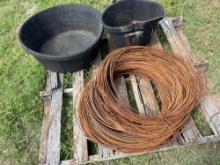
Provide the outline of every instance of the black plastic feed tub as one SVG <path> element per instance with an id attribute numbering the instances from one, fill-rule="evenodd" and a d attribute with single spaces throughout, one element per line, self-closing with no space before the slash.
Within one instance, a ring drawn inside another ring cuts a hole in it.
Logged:
<path id="1" fill-rule="evenodd" d="M 49 69 L 53 71 L 64 73 L 77 71 L 85 67 L 96 57 L 97 53 L 98 46 L 102 36 L 103 28 L 101 22 L 101 14 L 96 10 L 88 6 L 79 4 L 73 4 L 71 5 L 62 5 L 47 9 L 33 16 L 24 23 L 20 30 L 19 35 L 19 39 L 22 46 L 28 53 L 33 55 L 39 62 Z"/>
<path id="2" fill-rule="evenodd" d="M 163 18 L 164 14 L 163 9 L 161 5 L 155 2 L 144 0 L 122 0 L 113 4 L 106 9 L 102 17 L 102 22 L 105 29 L 109 34 L 110 43 L 115 45 L 113 47 L 117 48 L 132 45 L 144 45 L 150 41 L 153 32 L 159 20 Z"/>

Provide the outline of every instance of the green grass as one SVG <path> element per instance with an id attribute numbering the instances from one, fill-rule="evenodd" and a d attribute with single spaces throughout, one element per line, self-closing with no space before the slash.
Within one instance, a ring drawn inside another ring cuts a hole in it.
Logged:
<path id="1" fill-rule="evenodd" d="M 59 4 L 75 2 L 88 4 L 102 11 L 111 2 L 107 0 L 0 0 L 0 83 L 0 160 L 0 164 L 23 164 L 21 165 L 37 164 L 40 135 L 43 107 L 43 101 L 39 96 L 39 92 L 43 90 L 45 86 L 45 80 L 46 70 L 34 59 L 30 56 L 26 56 L 24 52 L 19 46 L 17 40 L 17 33 L 19 25 L 28 17 L 40 10 Z M 214 93 L 220 93 L 220 49 L 219 45 L 220 41 L 220 2 L 216 0 L 156 0 L 162 3 L 168 16 L 184 15 L 185 32 L 193 49 L 196 58 L 208 60 L 209 64 L 208 76 L 212 82 L 210 90 Z M 100 164 L 194 164 L 219 164 L 219 143 L 212 144 L 188 148 L 173 150 L 158 156 L 158 154 L 150 154 L 142 156 L 129 158 L 102 163 Z M 68 105 L 66 110 L 63 113 L 62 141 L 64 142 L 62 146 L 62 153 L 61 157 L 64 159 L 71 158 L 72 146 L 71 148 L 72 138 L 72 127 L 71 125 L 72 119 L 70 99 L 67 98 L 65 105 Z M 66 87 L 71 87 L 71 75 L 65 76 Z M 201 123 L 202 120 L 201 115 L 194 115 L 199 117 L 194 118 L 197 123 Z M 205 130 L 204 134 L 210 134 L 209 130 Z M 163 44 L 169 50 L 169 45 Z"/>
<path id="2" fill-rule="evenodd" d="M 73 113 L 72 109 L 73 109 L 72 101 L 72 97 L 66 96 L 64 98 L 62 113 L 61 126 L 61 159 L 63 160 L 67 160 L 72 158 L 73 148 L 73 123 Z"/>
<path id="3" fill-rule="evenodd" d="M 7 164 L 30 164 L 37 161 L 38 157 L 37 153 L 39 148 L 39 142 L 42 111 L 43 110 L 42 101 L 39 97 L 39 92 L 45 85 L 45 71 L 31 56 L 25 56 L 25 54 L 19 46 L 16 37 L 17 36 L 16 32 L 19 25 L 27 15 L 27 9 L 31 7 L 32 3 L 14 3 L 14 1 L 0 1 L 0 16 L 1 20 L 0 25 L 0 91 L 0 124 L 0 163 L 3 164 L 3 160 Z"/>

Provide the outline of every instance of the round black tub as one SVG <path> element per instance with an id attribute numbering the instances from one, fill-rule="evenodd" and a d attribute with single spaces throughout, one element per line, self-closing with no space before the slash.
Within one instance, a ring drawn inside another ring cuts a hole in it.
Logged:
<path id="1" fill-rule="evenodd" d="M 42 64 L 49 69 L 53 71 L 65 73 L 66 72 L 72 72 L 77 71 L 85 67 L 96 57 L 97 53 L 98 46 L 102 35 L 103 29 L 101 22 L 101 14 L 96 10 L 88 6 L 79 4 L 66 5 L 62 5 L 47 9 L 33 16 L 26 21 L 21 28 L 19 34 L 19 38 L 21 45 L 27 52 L 31 54 Z"/>
<path id="2" fill-rule="evenodd" d="M 144 45 L 150 41 L 152 33 L 156 27 L 159 20 L 163 18 L 164 14 L 163 9 L 161 5 L 155 2 L 144 0 L 122 0 L 113 4 L 107 8 L 103 14 L 102 18 L 102 22 L 105 29 L 109 34 L 111 44 L 114 44 L 113 47 L 122 47 L 130 45 Z"/>

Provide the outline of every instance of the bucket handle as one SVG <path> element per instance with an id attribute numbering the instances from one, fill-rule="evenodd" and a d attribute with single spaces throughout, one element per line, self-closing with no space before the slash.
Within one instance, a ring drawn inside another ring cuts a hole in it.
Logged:
<path id="1" fill-rule="evenodd" d="M 124 35 L 127 46 L 129 46 L 131 42 L 131 40 L 133 37 L 137 37 L 138 38 L 143 36 L 144 31 L 140 30 L 138 31 L 136 31 L 128 33 Z"/>
<path id="2" fill-rule="evenodd" d="M 126 40 L 127 45 L 129 45 L 131 38 L 135 37 L 138 38 L 145 36 L 144 35 L 144 28 L 142 29 L 137 30 L 139 29 L 134 30 L 136 31 L 130 32 L 124 35 Z M 153 33 L 153 27 L 152 29 L 151 36 Z"/>
<path id="3" fill-rule="evenodd" d="M 125 34 L 126 39 L 127 38 L 136 36 L 137 37 L 141 37 L 143 35 L 144 31 L 140 30 L 138 31 L 136 31 Z"/>

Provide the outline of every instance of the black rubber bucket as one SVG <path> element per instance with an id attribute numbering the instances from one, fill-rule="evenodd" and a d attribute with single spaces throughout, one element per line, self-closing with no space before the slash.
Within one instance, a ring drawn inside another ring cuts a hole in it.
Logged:
<path id="1" fill-rule="evenodd" d="M 164 15 L 163 9 L 161 5 L 155 2 L 144 0 L 122 0 L 113 4 L 107 8 L 103 14 L 102 18 L 102 22 L 105 29 L 109 34 L 109 39 L 113 47 L 117 48 L 132 45 L 143 45 L 147 44 L 150 40 L 153 32 L 157 25 L 158 21 L 162 19 Z"/>
<path id="2" fill-rule="evenodd" d="M 80 70 L 84 68 L 96 57 L 99 44 L 102 35 L 103 29 L 101 21 L 101 14 L 96 10 L 88 6 L 84 5 L 76 4 L 71 5 L 62 5 L 47 9 L 33 16 L 24 23 L 20 30 L 19 34 L 19 38 L 21 45 L 28 53 L 33 55 L 39 62 L 52 71 L 64 73 L 68 72 L 72 72 Z"/>

